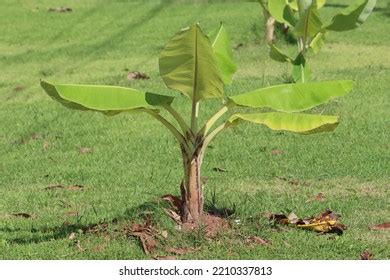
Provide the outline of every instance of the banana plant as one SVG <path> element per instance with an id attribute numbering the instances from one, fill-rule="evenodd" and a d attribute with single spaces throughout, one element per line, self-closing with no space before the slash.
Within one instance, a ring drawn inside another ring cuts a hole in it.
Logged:
<path id="1" fill-rule="evenodd" d="M 173 106 L 174 97 L 130 88 L 111 86 L 89 85 L 59 84 L 41 80 L 41 85 L 49 96 L 68 108 L 85 111 L 94 111 L 109 115 L 136 111 L 146 113 L 166 127 L 176 139 L 180 147 L 183 165 L 183 179 L 180 187 L 181 195 L 180 215 L 183 222 L 192 222 L 197 224 L 202 221 L 204 201 L 200 176 L 202 163 L 207 147 L 222 131 L 245 121 L 263 125 L 273 130 L 280 130 L 303 134 L 309 134 L 334 130 L 339 122 L 336 116 L 306 114 L 302 112 L 346 94 L 351 91 L 354 82 L 346 80 L 299 84 L 287 84 L 258 89 L 229 97 L 224 96 L 224 86 L 232 83 L 232 77 L 237 68 L 233 61 L 229 37 L 223 24 L 208 37 L 197 23 L 181 30 L 173 36 L 162 51 L 159 58 L 159 72 L 167 87 L 187 97 L 192 106 L 189 114 L 182 117 Z M 212 98 L 217 98 L 223 100 L 222 106 L 203 123 L 199 121 L 200 104 Z M 233 113 L 232 108 L 251 108 L 256 111 L 252 113 Z M 171 114 L 171 121 L 161 113 Z"/>
<path id="2" fill-rule="evenodd" d="M 281 62 L 287 62 L 292 64 L 292 77 L 295 82 L 306 82 L 310 80 L 310 72 L 306 64 L 306 53 L 310 48 L 315 54 L 320 51 L 324 43 L 324 39 L 328 31 L 342 32 L 355 29 L 364 23 L 373 10 L 376 4 L 376 0 L 359 0 L 346 8 L 327 21 L 320 14 L 320 9 L 326 4 L 326 0 L 273 0 L 268 2 L 268 13 L 278 22 L 285 24 L 290 28 L 297 39 L 298 51 L 294 57 L 290 57 L 284 53 L 272 43 L 270 45 L 270 57 L 275 60 Z"/>

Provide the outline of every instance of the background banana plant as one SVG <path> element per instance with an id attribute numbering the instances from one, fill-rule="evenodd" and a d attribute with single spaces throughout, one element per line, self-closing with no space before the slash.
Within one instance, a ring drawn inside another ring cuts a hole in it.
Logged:
<path id="1" fill-rule="evenodd" d="M 272 41 L 267 40 L 270 45 L 270 57 L 275 60 L 281 62 L 289 62 L 292 66 L 292 77 L 295 82 L 306 82 L 310 80 L 310 72 L 306 64 L 306 52 L 310 49 L 315 53 L 319 52 L 323 46 L 326 33 L 330 31 L 336 31 L 338 32 L 352 30 L 364 23 L 373 10 L 376 4 L 376 0 L 358 0 L 353 4 L 344 9 L 329 20 L 325 20 L 320 14 L 320 9 L 326 4 L 326 0 L 270 0 L 267 5 L 262 0 L 258 0 L 263 8 L 263 10 L 267 10 L 269 15 L 278 22 L 283 24 L 289 28 L 297 39 L 298 51 L 294 57 L 290 57 L 284 53 L 274 45 Z"/>
<path id="2" fill-rule="evenodd" d="M 66 107 L 71 109 L 100 112 L 109 115 L 134 111 L 145 112 L 157 120 L 169 130 L 177 140 L 180 146 L 183 163 L 184 176 L 181 185 L 181 219 L 185 222 L 192 222 L 196 224 L 202 221 L 203 207 L 203 191 L 200 178 L 201 167 L 206 148 L 213 139 L 223 130 L 245 121 L 264 125 L 274 130 L 281 130 L 304 134 L 315 133 L 334 130 L 338 123 L 337 116 L 313 115 L 302 112 L 346 94 L 352 90 L 353 81 L 332 81 L 313 83 L 280 85 L 259 89 L 229 97 L 224 97 L 224 86 L 232 82 L 232 76 L 237 69 L 233 61 L 229 37 L 223 25 L 207 36 L 197 23 L 181 30 L 170 40 L 162 51 L 159 60 L 160 75 L 167 87 L 186 96 L 192 104 L 191 111 L 186 116 L 182 116 L 172 107 L 173 97 L 124 87 L 60 84 L 55 84 L 41 80 L 41 85 L 48 95 Z M 204 123 L 199 124 L 199 104 L 211 98 L 218 98 L 224 101 L 222 107 Z M 232 108 L 245 107 L 254 109 L 256 113 L 230 113 Z M 162 109 L 166 111 L 173 117 L 174 121 L 170 121 L 161 114 Z M 261 112 L 261 108 L 267 108 L 267 112 Z"/>

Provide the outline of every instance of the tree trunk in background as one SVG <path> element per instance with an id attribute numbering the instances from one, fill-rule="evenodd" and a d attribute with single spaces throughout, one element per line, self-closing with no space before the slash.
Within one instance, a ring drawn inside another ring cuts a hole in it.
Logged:
<path id="1" fill-rule="evenodd" d="M 271 16 L 270 16 L 268 12 L 264 12 L 264 15 L 266 19 L 266 23 L 265 38 L 266 42 L 269 44 L 273 43 L 275 40 L 275 19 Z"/>

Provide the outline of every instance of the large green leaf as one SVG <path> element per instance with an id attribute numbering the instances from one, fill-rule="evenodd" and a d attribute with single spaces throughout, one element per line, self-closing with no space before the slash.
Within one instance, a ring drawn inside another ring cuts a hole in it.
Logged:
<path id="1" fill-rule="evenodd" d="M 296 113 L 287 113 L 274 112 L 270 113 L 242 114 L 235 114 L 227 121 L 235 125 L 238 121 L 242 120 L 264 125 L 268 127 L 273 130 L 281 130 L 304 134 L 310 134 L 322 132 L 332 131 L 337 127 L 338 123 L 338 117 L 334 116 L 319 115 L 315 115 Z"/>
<path id="2" fill-rule="evenodd" d="M 289 57 L 289 56 L 285 54 L 273 44 L 270 44 L 270 52 L 269 54 L 272 59 L 279 62 L 291 62 L 294 60 Z"/>
<path id="3" fill-rule="evenodd" d="M 326 32 L 324 31 L 317 33 L 317 34 L 311 41 L 309 45 L 311 49 L 312 49 L 314 53 L 319 53 L 319 52 L 324 44 L 325 42 Z"/>
<path id="4" fill-rule="evenodd" d="M 288 0 L 288 4 L 293 10 L 298 11 L 298 5 L 297 0 Z M 326 3 L 326 0 L 317 0 L 317 9 L 319 9 L 323 7 Z"/>
<path id="5" fill-rule="evenodd" d="M 300 52 L 292 63 L 293 64 L 292 73 L 291 75 L 295 83 L 305 83 L 309 81 L 310 81 L 311 76 L 311 72 L 308 66 L 307 67 L 305 56 L 301 53 Z"/>
<path id="6" fill-rule="evenodd" d="M 359 1 L 343 10 L 341 13 L 334 16 L 330 23 L 325 28 L 326 30 L 341 31 L 345 31 L 354 29 L 364 23 L 373 10 L 376 4 L 376 0 L 365 0 L 363 1 Z"/>
<path id="7" fill-rule="evenodd" d="M 212 46 L 210 40 L 202 31 L 198 24 L 195 24 L 178 32 L 168 43 L 160 54 L 159 63 L 160 74 L 168 88 L 177 90 L 189 97 L 195 102 L 207 98 L 223 97 L 223 82 L 217 64 Z"/>
<path id="8" fill-rule="evenodd" d="M 309 38 L 313 38 L 316 34 L 322 30 L 322 23 L 318 13 L 317 6 L 315 1 L 313 1 L 313 3 L 308 7 L 305 10 L 300 17 L 294 29 L 294 34 L 299 37 L 303 37 L 305 42 L 307 43 Z"/>
<path id="9" fill-rule="evenodd" d="M 268 10 L 272 17 L 277 21 L 281 23 L 285 23 L 291 27 L 295 25 L 296 24 L 296 20 L 294 17 L 293 12 L 291 8 L 287 3 L 286 0 L 269 0 L 268 3 Z"/>
<path id="10" fill-rule="evenodd" d="M 113 114 L 136 109 L 148 108 L 153 109 L 158 106 L 172 103 L 173 97 L 156 94 L 137 90 L 129 88 L 110 86 L 84 85 L 56 84 L 52 84 L 46 81 L 41 81 L 41 85 L 48 95 L 68 108 L 80 110 L 91 110 L 100 111 L 104 113 Z"/>
<path id="11" fill-rule="evenodd" d="M 237 71 L 237 67 L 233 60 L 233 56 L 232 51 L 230 39 L 228 34 L 222 23 L 221 23 L 220 27 L 214 31 L 209 35 L 215 55 L 216 61 L 224 84 L 231 84 L 233 74 Z"/>
<path id="12" fill-rule="evenodd" d="M 331 81 L 312 83 L 286 84 L 269 87 L 234 96 L 229 98 L 235 105 L 256 108 L 271 108 L 278 111 L 285 112 L 298 112 L 306 110 L 327 102 L 334 98 L 345 95 L 352 90 L 353 82 L 348 80 L 342 80 L 338 81 Z"/>

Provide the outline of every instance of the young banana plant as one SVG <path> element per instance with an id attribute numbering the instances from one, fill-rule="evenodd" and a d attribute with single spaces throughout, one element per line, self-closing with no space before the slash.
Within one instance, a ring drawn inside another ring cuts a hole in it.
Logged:
<path id="1" fill-rule="evenodd" d="M 207 146 L 221 132 L 227 128 L 245 121 L 264 125 L 274 130 L 281 130 L 304 134 L 308 134 L 334 130 L 338 123 L 338 117 L 334 116 L 305 114 L 301 112 L 327 102 L 332 99 L 347 94 L 352 88 L 352 81 L 346 80 L 299 84 L 285 84 L 259 89 L 229 97 L 224 96 L 224 85 L 232 83 L 232 76 L 237 69 L 233 61 L 229 37 L 223 25 L 209 36 L 205 35 L 197 23 L 181 30 L 170 40 L 162 51 L 159 60 L 159 68 L 160 74 L 167 87 L 186 96 L 192 104 L 191 111 L 186 116 L 182 116 L 172 107 L 173 97 L 135 89 L 111 86 L 56 84 L 41 80 L 41 85 L 48 95 L 70 109 L 101 112 L 107 115 L 114 115 L 122 112 L 141 111 L 156 119 L 170 131 L 180 145 L 184 174 L 181 186 L 181 218 L 183 222 L 201 223 L 202 219 L 204 199 L 200 176 L 202 162 Z M 204 123 L 199 124 L 200 104 L 211 98 L 223 99 L 222 107 Z M 236 107 L 247 107 L 258 110 L 254 113 L 231 113 L 231 109 Z M 171 122 L 160 113 L 163 109 L 173 117 Z M 262 108 L 267 108 L 267 112 L 260 112 Z M 269 112 L 271 108 L 275 112 Z"/>
<path id="2" fill-rule="evenodd" d="M 295 82 L 306 82 L 310 80 L 310 72 L 306 64 L 306 53 L 310 48 L 315 53 L 319 52 L 324 43 L 324 38 L 327 32 L 334 31 L 338 32 L 352 30 L 364 23 L 373 10 L 376 4 L 376 0 L 358 0 L 327 21 L 323 19 L 320 14 L 319 9 L 325 5 L 326 0 L 270 0 L 268 3 L 268 13 L 277 21 L 286 25 L 290 28 L 297 39 L 298 49 L 298 54 L 294 57 L 290 57 L 284 53 L 272 43 L 270 45 L 270 57 L 275 60 L 281 62 L 287 62 L 293 65 L 292 77 Z"/>

